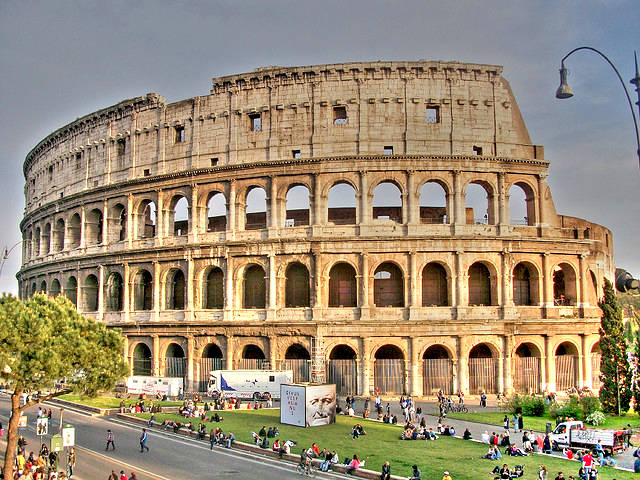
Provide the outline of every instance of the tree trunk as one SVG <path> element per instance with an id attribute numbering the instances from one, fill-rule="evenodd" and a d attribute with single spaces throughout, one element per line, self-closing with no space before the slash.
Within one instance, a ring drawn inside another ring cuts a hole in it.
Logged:
<path id="1" fill-rule="evenodd" d="M 20 407 L 19 403 L 22 392 L 15 390 L 11 396 L 11 414 L 8 425 L 7 432 L 7 445 L 4 460 L 4 475 L 6 479 L 13 478 L 14 465 L 15 461 L 17 443 L 18 433 L 18 426 L 20 414 Z"/>

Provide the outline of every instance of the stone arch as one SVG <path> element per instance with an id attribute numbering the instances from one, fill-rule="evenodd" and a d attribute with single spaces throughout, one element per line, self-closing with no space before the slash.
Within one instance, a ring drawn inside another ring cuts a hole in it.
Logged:
<path id="1" fill-rule="evenodd" d="M 124 282 L 122 277 L 119 272 L 111 272 L 108 277 L 105 286 L 105 301 L 106 311 L 113 312 L 118 312 L 124 310 Z"/>
<path id="2" fill-rule="evenodd" d="M 245 230 L 257 230 L 266 228 L 267 224 L 267 199 L 266 190 L 261 186 L 251 186 L 246 189 L 245 204 Z"/>
<path id="3" fill-rule="evenodd" d="M 468 355 L 469 359 L 469 390 L 471 394 L 490 393 L 498 393 L 498 364 L 496 356 L 495 347 L 486 341 L 475 345 L 471 348 Z"/>
<path id="4" fill-rule="evenodd" d="M 309 352 L 306 347 L 299 343 L 292 343 L 287 349 L 284 356 L 284 361 L 286 369 L 293 371 L 293 380 L 295 383 L 304 382 L 308 382 L 310 379 L 310 367 L 309 363 L 311 358 Z"/>
<path id="5" fill-rule="evenodd" d="M 514 366 L 513 373 L 513 386 L 515 391 L 519 393 L 533 394 L 541 391 L 541 359 L 543 350 L 533 342 L 525 341 L 517 345 L 514 350 L 513 361 Z"/>
<path id="6" fill-rule="evenodd" d="M 261 369 L 263 364 L 266 360 L 265 353 L 261 347 L 252 343 L 244 345 L 241 352 L 240 369 Z"/>
<path id="7" fill-rule="evenodd" d="M 101 244 L 103 240 L 103 215 L 102 210 L 93 207 L 85 216 L 85 227 L 86 231 L 85 236 L 85 241 L 87 246 Z"/>
<path id="8" fill-rule="evenodd" d="M 327 381 L 336 385 L 336 393 L 339 395 L 353 395 L 358 393 L 357 351 L 357 346 L 346 343 L 337 343 L 326 350 L 329 352 L 327 366 Z"/>
<path id="9" fill-rule="evenodd" d="M 199 369 L 199 373 L 200 391 L 206 391 L 209 378 L 209 372 L 224 369 L 224 357 L 222 348 L 215 342 L 211 342 L 206 344 L 202 350 L 198 365 Z"/>
<path id="10" fill-rule="evenodd" d="M 55 226 L 53 232 L 52 250 L 55 252 L 59 252 L 64 250 L 65 244 L 65 222 L 63 218 L 58 218 L 55 223 Z"/>
<path id="11" fill-rule="evenodd" d="M 342 179 L 333 183 L 327 192 L 327 214 L 328 222 L 338 225 L 348 225 L 357 223 L 357 188 L 348 180 Z"/>
<path id="12" fill-rule="evenodd" d="M 306 266 L 299 262 L 292 262 L 287 265 L 285 276 L 285 308 L 304 307 L 310 307 L 310 285 L 309 272 Z"/>
<path id="13" fill-rule="evenodd" d="M 85 278 L 82 290 L 83 292 L 83 310 L 89 312 L 94 312 L 98 311 L 98 299 L 99 283 L 97 278 L 94 274 L 90 274 Z"/>
<path id="14" fill-rule="evenodd" d="M 123 241 L 127 238 L 127 213 L 126 208 L 122 203 L 117 203 L 109 208 L 107 219 L 109 243 L 113 243 Z"/>
<path id="15" fill-rule="evenodd" d="M 285 196 L 285 211 L 284 226 L 289 227 L 310 225 L 310 189 L 306 184 L 298 182 L 288 185 Z"/>
<path id="16" fill-rule="evenodd" d="M 178 236 L 183 236 L 187 235 L 190 229 L 190 212 L 191 208 L 186 195 L 178 194 L 172 197 L 168 206 L 168 216 L 167 214 L 168 226 L 167 230 L 171 235 Z"/>
<path id="17" fill-rule="evenodd" d="M 597 305 L 599 300 L 599 295 L 598 282 L 596 276 L 593 271 L 594 270 L 589 269 L 588 282 L 588 295 L 587 300 L 590 305 Z"/>
<path id="18" fill-rule="evenodd" d="M 219 266 L 213 266 L 208 268 L 205 272 L 204 280 L 202 289 L 203 293 L 202 297 L 203 301 L 202 308 L 209 309 L 220 309 L 224 308 L 224 272 Z"/>
<path id="19" fill-rule="evenodd" d="M 151 350 L 147 344 L 143 342 L 138 342 L 132 349 L 133 364 L 132 373 L 133 375 L 146 376 L 152 376 L 152 355 Z"/>
<path id="20" fill-rule="evenodd" d="M 451 217 L 448 206 L 449 192 L 448 186 L 442 181 L 437 179 L 429 179 L 420 186 L 419 193 L 419 219 L 421 224 L 446 224 L 451 223 Z"/>
<path id="21" fill-rule="evenodd" d="M 559 262 L 552 270 L 553 291 L 554 297 L 554 304 L 558 306 L 572 305 L 576 305 L 577 299 L 577 279 L 576 270 L 574 266 L 567 262 Z"/>
<path id="22" fill-rule="evenodd" d="M 329 354 L 329 360 L 350 359 L 357 360 L 357 349 L 346 343 L 338 343 L 331 347 Z"/>
<path id="23" fill-rule="evenodd" d="M 51 225 L 48 221 L 43 228 L 41 235 L 41 254 L 46 255 L 50 253 L 51 247 Z"/>
<path id="24" fill-rule="evenodd" d="M 539 272 L 535 264 L 527 261 L 521 261 L 514 266 L 512 273 L 512 292 L 514 305 L 519 306 L 531 306 L 540 305 L 540 283 Z"/>
<path id="25" fill-rule="evenodd" d="M 441 390 L 445 395 L 453 395 L 453 354 L 446 345 L 440 344 L 433 344 L 426 348 L 422 355 L 423 373 L 422 371 L 423 385 L 423 395 L 432 395 Z"/>
<path id="26" fill-rule="evenodd" d="M 186 357 L 184 348 L 179 344 L 171 341 L 166 348 L 164 358 L 164 368 L 165 372 L 164 376 L 169 377 L 185 377 L 186 371 Z"/>
<path id="27" fill-rule="evenodd" d="M 357 307 L 357 289 L 356 268 L 348 262 L 339 261 L 333 264 L 329 272 L 329 296 L 328 307 Z"/>
<path id="28" fill-rule="evenodd" d="M 372 201 L 372 219 L 385 219 L 394 221 L 396 223 L 403 223 L 403 210 L 404 206 L 403 197 L 403 189 L 401 185 L 394 180 L 383 180 L 376 184 L 372 191 L 373 198 Z"/>
<path id="29" fill-rule="evenodd" d="M 166 275 L 166 310 L 185 310 L 186 306 L 186 281 L 184 273 L 181 268 L 171 268 Z"/>
<path id="30" fill-rule="evenodd" d="M 496 304 L 497 296 L 494 286 L 495 273 L 493 276 L 491 270 L 495 271 L 495 267 L 488 262 L 484 261 L 475 261 L 468 269 L 468 304 L 486 306 Z"/>
<path id="31" fill-rule="evenodd" d="M 563 340 L 555 348 L 554 352 L 556 372 L 556 390 L 565 390 L 578 386 L 579 374 L 579 355 L 580 350 L 579 346 L 574 343 L 570 340 Z"/>
<path id="32" fill-rule="evenodd" d="M 422 307 L 435 306 L 451 306 L 451 300 L 449 282 L 449 277 L 447 269 L 439 262 L 433 261 L 424 266 L 421 276 L 422 288 Z"/>
<path id="33" fill-rule="evenodd" d="M 207 214 L 206 216 L 207 220 L 206 229 L 207 232 L 219 232 L 226 231 L 228 223 L 227 216 L 227 202 L 225 194 L 222 191 L 214 190 L 209 192 L 206 198 L 206 210 Z"/>
<path id="34" fill-rule="evenodd" d="M 466 224 L 495 224 L 494 204 L 495 189 L 491 183 L 483 180 L 472 180 L 466 184 L 464 188 L 465 196 L 465 212 Z"/>
<path id="35" fill-rule="evenodd" d="M 253 264 L 248 264 L 243 270 L 243 309 L 264 309 L 266 306 L 266 289 L 265 270 L 261 265 Z"/>
<path id="36" fill-rule="evenodd" d="M 536 225 L 537 220 L 536 215 L 536 196 L 535 191 L 528 182 L 521 181 L 517 181 L 510 186 L 509 193 L 509 202 L 510 224 L 515 225 Z"/>
<path id="37" fill-rule="evenodd" d="M 394 262 L 387 261 L 379 264 L 374 272 L 374 305 L 384 307 L 405 307 L 404 294 L 404 275 L 402 269 Z"/>
<path id="38" fill-rule="evenodd" d="M 157 230 L 157 204 L 152 200 L 148 199 L 144 199 L 139 202 L 136 212 L 137 212 L 137 238 L 152 238 L 156 236 Z"/>
<path id="39" fill-rule="evenodd" d="M 145 311 L 152 310 L 153 306 L 153 278 L 150 272 L 145 269 L 140 269 L 134 274 L 133 281 L 133 290 L 134 310 L 139 311 Z"/>
<path id="40" fill-rule="evenodd" d="M 68 229 L 69 245 L 71 249 L 78 248 L 80 247 L 81 237 L 81 218 L 78 213 L 74 213 L 70 218 L 68 222 Z"/>
<path id="41" fill-rule="evenodd" d="M 42 236 L 41 233 L 41 229 L 38 225 L 35 230 L 34 254 L 34 257 L 38 257 L 40 255 L 41 249 Z"/>
<path id="42" fill-rule="evenodd" d="M 55 297 L 59 295 L 61 292 L 61 286 L 59 280 L 54 278 L 51 282 L 50 288 L 49 290 L 49 294 L 51 297 Z"/>
<path id="43" fill-rule="evenodd" d="M 37 286 L 36 282 L 33 282 L 31 286 L 31 296 L 35 295 L 37 292 Z"/>
<path id="44" fill-rule="evenodd" d="M 64 294 L 71 302 L 77 309 L 77 280 L 75 276 L 71 276 L 67 279 L 64 290 Z"/>
<path id="45" fill-rule="evenodd" d="M 42 280 L 40 284 L 40 286 L 39 291 L 46 294 L 47 292 L 47 284 L 46 280 Z"/>
<path id="46" fill-rule="evenodd" d="M 406 394 L 405 375 L 405 354 L 401 348 L 392 344 L 384 344 L 376 349 L 374 356 L 374 384 L 376 391 L 382 394 Z"/>

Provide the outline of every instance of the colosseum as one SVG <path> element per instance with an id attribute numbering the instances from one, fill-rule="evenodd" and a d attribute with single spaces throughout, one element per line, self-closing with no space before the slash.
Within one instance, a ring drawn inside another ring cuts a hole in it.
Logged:
<path id="1" fill-rule="evenodd" d="M 126 337 L 124 354 L 133 374 L 184 377 L 188 390 L 202 390 L 211 369 L 292 368 L 296 381 L 323 380 L 336 383 L 340 394 L 433 395 L 439 388 L 448 393 L 560 391 L 572 386 L 599 386 L 598 295 L 605 277 L 613 279 L 612 233 L 604 227 L 556 212 L 547 180 L 549 164 L 540 145 L 533 145 L 501 66 L 424 60 L 260 68 L 250 73 L 213 78 L 210 94 L 170 103 L 156 93 L 130 99 L 79 118 L 45 137 L 26 157 L 24 165 L 26 208 L 22 222 L 23 262 L 17 277 L 22 298 L 39 291 L 67 296 L 81 312 L 122 330 Z"/>

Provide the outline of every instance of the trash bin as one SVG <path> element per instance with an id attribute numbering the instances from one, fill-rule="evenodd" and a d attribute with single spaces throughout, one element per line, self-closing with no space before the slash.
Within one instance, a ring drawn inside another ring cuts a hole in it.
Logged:
<path id="1" fill-rule="evenodd" d="M 552 424 L 550 422 L 546 422 L 546 429 L 545 433 L 548 434 L 552 432 Z"/>

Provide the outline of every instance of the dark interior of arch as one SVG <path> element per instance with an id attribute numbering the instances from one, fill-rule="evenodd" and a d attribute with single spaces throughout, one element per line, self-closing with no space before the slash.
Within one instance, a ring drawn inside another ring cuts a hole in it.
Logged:
<path id="1" fill-rule="evenodd" d="M 449 355 L 447 351 L 443 346 L 439 345 L 433 345 L 426 350 L 423 355 L 423 359 L 448 359 Z"/>
<path id="2" fill-rule="evenodd" d="M 357 296 L 356 273 L 354 268 L 350 265 L 346 263 L 340 263 L 333 266 L 330 271 L 329 286 L 329 307 L 353 307 L 357 306 Z"/>
<path id="3" fill-rule="evenodd" d="M 214 344 L 215 343 L 211 343 L 207 345 L 203 351 L 202 357 L 205 358 L 223 358 L 223 355 L 221 350 L 218 345 Z"/>
<path id="4" fill-rule="evenodd" d="M 250 309 L 253 308 L 265 308 L 266 304 L 266 296 L 265 273 L 261 266 L 253 265 L 246 270 L 244 280 L 244 308 Z"/>
<path id="5" fill-rule="evenodd" d="M 555 355 L 557 356 L 570 355 L 577 355 L 577 353 L 575 347 L 571 344 L 567 342 L 564 342 L 557 347 Z"/>
<path id="6" fill-rule="evenodd" d="M 166 353 L 166 357 L 183 358 L 184 358 L 184 351 L 183 349 L 180 345 L 173 343 L 168 346 Z"/>
<path id="7" fill-rule="evenodd" d="M 537 353 L 535 348 L 533 348 L 530 344 L 524 343 L 523 342 L 516 350 L 516 355 L 520 357 L 530 357 L 537 356 L 536 353 Z"/>
<path id="8" fill-rule="evenodd" d="M 374 277 L 374 302 L 377 307 L 400 307 L 404 306 L 404 298 L 403 277 L 402 272 L 399 267 L 392 263 L 388 262 L 382 264 L 376 269 Z"/>
<path id="9" fill-rule="evenodd" d="M 346 345 L 338 345 L 333 348 L 329 356 L 330 360 L 339 360 L 356 359 L 356 353 L 350 346 Z"/>
<path id="10" fill-rule="evenodd" d="M 375 359 L 403 359 L 404 357 L 402 352 L 398 346 L 392 345 L 384 345 L 377 350 L 375 354 Z"/>
<path id="11" fill-rule="evenodd" d="M 490 358 L 493 356 L 490 348 L 485 344 L 480 344 L 473 347 L 469 355 L 470 358 Z"/>
<path id="12" fill-rule="evenodd" d="M 205 307 L 208 309 L 222 309 L 224 305 L 224 274 L 220 268 L 217 267 L 212 269 L 207 276 L 206 283 L 206 303 Z"/>
<path id="13" fill-rule="evenodd" d="M 242 359 L 265 359 L 265 355 L 261 348 L 255 345 L 246 345 L 243 350 L 242 355 Z"/>
<path id="14" fill-rule="evenodd" d="M 285 359 L 310 359 L 310 355 L 307 349 L 303 346 L 299 344 L 292 344 L 287 350 L 285 354 Z"/>
<path id="15" fill-rule="evenodd" d="M 303 265 L 299 263 L 295 263 L 288 266 L 286 270 L 285 302 L 285 306 L 289 308 L 296 307 L 310 307 L 310 289 L 309 274 L 307 268 Z"/>

